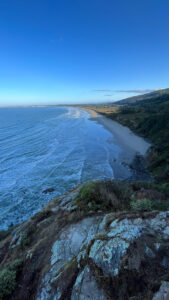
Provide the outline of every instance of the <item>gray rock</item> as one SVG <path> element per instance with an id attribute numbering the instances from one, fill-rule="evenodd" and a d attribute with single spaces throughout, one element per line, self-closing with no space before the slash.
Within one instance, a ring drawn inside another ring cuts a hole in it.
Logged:
<path id="1" fill-rule="evenodd" d="M 154 295 L 153 300 L 169 300 L 169 282 L 163 282 L 158 292 Z"/>
<path id="2" fill-rule="evenodd" d="M 69 292 L 69 298 L 71 290 L 71 300 L 96 299 L 108 299 L 104 297 L 107 292 L 102 289 L 97 276 L 97 272 L 101 272 L 103 278 L 110 278 L 116 295 L 120 294 L 119 298 L 111 294 L 111 287 L 109 293 L 110 297 L 116 299 L 130 299 L 127 295 L 127 288 L 128 272 L 133 273 L 133 282 L 135 282 L 136 273 L 139 279 L 139 272 L 144 273 L 144 269 L 140 271 L 143 263 L 144 268 L 155 267 L 154 275 L 155 281 L 158 274 L 158 268 L 161 273 L 169 267 L 169 254 L 168 250 L 169 226 L 169 212 L 161 212 L 148 215 L 146 218 L 136 218 L 132 215 L 128 214 L 128 216 L 121 219 L 115 218 L 115 214 L 107 214 L 103 216 L 88 217 L 76 223 L 63 228 L 53 245 L 51 259 L 51 266 L 50 270 L 44 277 L 39 288 L 37 299 L 40 300 L 54 299 L 58 300 L 65 297 L 65 293 Z M 159 295 L 158 293 L 164 293 L 164 288 L 168 290 L 168 284 L 164 284 L 155 297 Z M 120 285 L 123 281 L 123 289 L 118 284 L 118 277 L 120 273 Z M 130 298 L 137 299 L 134 293 Z M 91 271 L 91 265 L 95 272 Z M 164 297 L 160 299 L 169 299 Z M 161 298 L 152 298 L 156 300 Z"/>
<path id="3" fill-rule="evenodd" d="M 86 266 L 83 271 L 79 274 L 77 278 L 72 291 L 71 300 L 88 300 L 86 299 L 93 300 L 105 300 L 104 291 L 100 288 L 98 286 L 96 282 L 95 278 L 92 274 L 90 270 L 89 266 Z"/>
<path id="4" fill-rule="evenodd" d="M 83 246 L 88 244 L 95 236 L 98 233 L 99 229 L 99 225 L 102 219 L 101 217 L 91 217 L 85 219 L 78 223 L 70 226 L 66 229 L 62 231 L 58 239 L 54 244 L 52 248 L 52 250 L 51 265 L 58 264 L 59 264 L 59 267 L 66 262 L 72 259 L 73 257 L 78 255 L 79 251 Z"/>
<path id="5" fill-rule="evenodd" d="M 127 248 L 129 247 L 129 243 L 119 238 L 115 238 L 107 241 L 96 240 L 92 247 L 91 248 L 89 256 L 96 264 L 99 267 L 103 270 L 104 274 L 107 274 L 113 276 L 117 276 L 122 259 L 122 258 L 126 253 Z"/>

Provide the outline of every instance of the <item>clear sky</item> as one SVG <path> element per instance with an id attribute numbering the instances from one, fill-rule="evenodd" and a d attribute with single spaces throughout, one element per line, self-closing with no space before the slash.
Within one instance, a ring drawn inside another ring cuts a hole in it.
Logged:
<path id="1" fill-rule="evenodd" d="M 145 91 L 169 87 L 169 0 L 36 0 L 5 0 L 0 2 L 0 105 L 12 105 L 72 103 L 109 102 L 138 94 Z"/>

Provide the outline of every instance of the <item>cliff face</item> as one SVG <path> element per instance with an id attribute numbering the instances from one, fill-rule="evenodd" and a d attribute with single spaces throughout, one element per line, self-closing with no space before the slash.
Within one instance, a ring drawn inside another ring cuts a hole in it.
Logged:
<path id="1" fill-rule="evenodd" d="M 89 197 L 79 188 L 62 197 L 53 200 L 49 206 L 18 227 L 0 243 L 0 258 L 1 262 L 0 281 L 0 299 L 35 299 L 40 300 L 51 299 L 70 299 L 74 300 L 93 299 L 124 299 L 168 299 L 169 295 L 169 211 L 162 212 L 156 211 L 114 211 L 106 206 L 105 210 L 101 205 L 94 205 L 94 198 L 88 200 L 88 210 L 82 210 L 82 196 Z M 110 202 L 114 203 L 118 202 L 117 193 L 109 191 Z M 138 190 L 132 192 L 132 199 L 137 198 Z M 160 193 L 156 192 L 158 198 L 164 198 Z M 141 189 L 139 193 L 149 191 Z"/>

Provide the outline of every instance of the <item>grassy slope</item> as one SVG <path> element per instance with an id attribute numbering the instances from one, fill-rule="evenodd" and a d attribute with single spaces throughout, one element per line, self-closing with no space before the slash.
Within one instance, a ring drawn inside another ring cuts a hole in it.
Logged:
<path id="1" fill-rule="evenodd" d="M 111 106 L 94 107 L 97 111 L 103 114 L 112 119 L 117 121 L 126 126 L 130 127 L 133 131 L 142 136 L 150 140 L 153 144 L 152 150 L 149 156 L 149 168 L 153 175 L 154 175 L 158 182 L 169 182 L 169 94 L 166 93 L 158 95 L 160 96 L 153 98 L 154 97 L 133 104 L 125 105 L 121 105 L 117 107 Z"/>
<path id="2" fill-rule="evenodd" d="M 169 96 L 169 89 L 161 89 L 163 90 L 159 90 L 149 93 L 148 93 L 141 95 L 127 98 L 116 102 L 119 105 L 129 104 L 133 104 L 143 101 L 148 101 L 152 99 L 153 99 L 154 102 L 156 98 L 157 99 L 161 97 Z"/>

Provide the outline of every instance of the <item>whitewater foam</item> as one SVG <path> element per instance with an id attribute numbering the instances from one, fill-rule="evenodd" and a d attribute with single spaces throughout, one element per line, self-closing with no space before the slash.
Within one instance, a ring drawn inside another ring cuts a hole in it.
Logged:
<path id="1" fill-rule="evenodd" d="M 121 150 L 113 141 L 113 136 L 98 123 L 91 121 L 87 112 L 74 108 L 63 107 L 59 108 L 40 108 L 14 109 L 0 109 L 0 229 L 6 229 L 11 223 L 16 224 L 26 219 L 39 210 L 53 198 L 64 193 L 78 184 L 95 179 L 110 179 L 114 178 L 114 173 L 111 165 L 111 161 L 117 158 Z M 54 192 L 50 194 L 46 194 L 42 193 L 46 188 L 54 187 Z"/>

